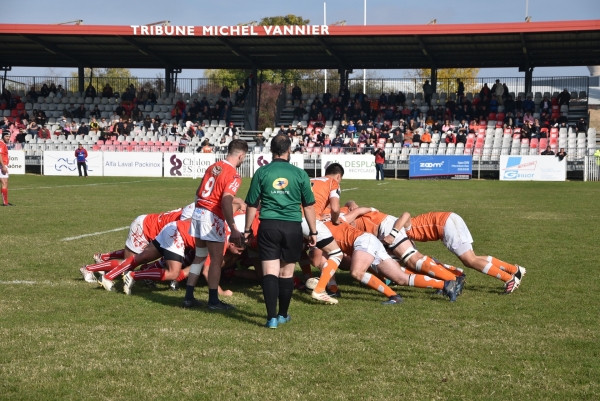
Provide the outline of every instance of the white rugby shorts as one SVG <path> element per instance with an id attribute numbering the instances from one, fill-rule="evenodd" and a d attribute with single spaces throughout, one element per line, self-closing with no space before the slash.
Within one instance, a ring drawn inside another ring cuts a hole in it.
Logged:
<path id="1" fill-rule="evenodd" d="M 460 256 L 466 252 L 473 249 L 472 247 L 473 239 L 467 226 L 463 219 L 458 215 L 454 213 L 451 213 L 446 222 L 444 228 L 444 233 L 442 241 L 449 251 L 453 253 L 457 256 Z"/>
<path id="2" fill-rule="evenodd" d="M 334 237 L 333 236 L 327 226 L 320 220 L 316 220 L 317 238 L 317 243 L 323 240 Z M 305 238 L 309 238 L 310 230 L 307 221 L 303 216 L 301 225 L 302 229 L 303 237 Z"/>
<path id="3" fill-rule="evenodd" d="M 127 248 L 136 254 L 140 254 L 148 245 L 148 241 L 144 234 L 143 227 L 144 220 L 147 215 L 141 215 L 136 218 L 131 224 L 129 229 L 129 233 L 125 244 Z"/>
<path id="4" fill-rule="evenodd" d="M 176 254 L 184 258 L 185 256 L 185 244 L 183 239 L 181 235 L 178 230 L 177 222 L 173 222 L 166 225 L 161 231 L 156 238 L 156 240 L 160 245 L 164 249 Z"/>
<path id="5" fill-rule="evenodd" d="M 354 245 L 354 250 L 367 252 L 375 258 L 371 265 L 378 266 L 381 262 L 391 258 L 382 244 L 374 235 L 368 233 L 364 233 L 355 240 Z"/>
<path id="6" fill-rule="evenodd" d="M 1 170 L 0 169 L 0 178 L 4 179 L 8 179 L 9 177 L 8 170 L 6 174 L 3 174 Z"/>
<path id="7" fill-rule="evenodd" d="M 196 207 L 192 216 L 192 221 L 189 234 L 199 239 L 207 241 L 224 243 L 226 240 L 226 223 L 218 216 L 206 209 Z"/>

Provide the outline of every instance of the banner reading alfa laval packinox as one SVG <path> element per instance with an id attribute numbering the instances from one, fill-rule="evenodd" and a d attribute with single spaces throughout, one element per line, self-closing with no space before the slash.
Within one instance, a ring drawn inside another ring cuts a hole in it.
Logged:
<path id="1" fill-rule="evenodd" d="M 25 174 L 25 155 L 24 151 L 20 150 L 9 150 L 8 174 L 11 175 Z"/>
<path id="2" fill-rule="evenodd" d="M 321 175 L 324 175 L 327 167 L 332 163 L 338 163 L 342 165 L 344 169 L 344 179 L 376 179 L 375 157 L 371 155 L 335 155 L 329 154 L 327 155 L 321 155 Z"/>
<path id="3" fill-rule="evenodd" d="M 74 151 L 45 151 L 43 155 L 43 175 L 78 176 L 77 162 Z M 103 152 L 88 152 L 88 156 L 86 160 L 87 166 L 87 171 L 89 176 L 103 176 Z"/>
<path id="4" fill-rule="evenodd" d="M 472 175 L 472 155 L 411 155 L 409 158 L 409 179 L 470 179 Z"/>
<path id="5" fill-rule="evenodd" d="M 566 159 L 560 162 L 556 156 L 544 156 L 540 155 L 528 156 L 506 156 L 504 155 L 500 157 L 500 180 L 523 181 L 565 181 L 567 168 Z"/>
<path id="6" fill-rule="evenodd" d="M 104 176 L 117 176 L 140 177 L 162 177 L 163 173 L 163 154 L 160 152 L 104 152 Z"/>
<path id="7" fill-rule="evenodd" d="M 260 167 L 270 163 L 272 160 L 272 153 L 266 154 L 253 154 L 253 167 L 252 174 L 254 174 Z M 300 154 L 290 154 L 290 164 L 291 164 L 301 169 L 304 169 L 304 155 Z"/>
<path id="8" fill-rule="evenodd" d="M 215 154 L 209 153 L 164 153 L 164 177 L 173 177 L 202 178 L 204 175 L 208 167 L 216 162 Z"/>

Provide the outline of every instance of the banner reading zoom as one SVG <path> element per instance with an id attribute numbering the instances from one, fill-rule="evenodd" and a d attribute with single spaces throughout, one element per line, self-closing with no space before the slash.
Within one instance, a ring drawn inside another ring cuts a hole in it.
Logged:
<path id="1" fill-rule="evenodd" d="M 141 177 L 162 177 L 163 173 L 163 153 L 157 152 L 104 152 L 104 176 L 118 176 Z"/>
<path id="2" fill-rule="evenodd" d="M 164 160 L 165 164 L 164 175 L 166 177 L 183 177 L 194 178 L 194 165 L 196 170 L 195 174 L 197 178 L 202 178 L 209 166 L 215 163 L 216 159 L 215 154 L 201 153 L 196 154 L 190 153 L 164 153 Z"/>
<path id="3" fill-rule="evenodd" d="M 43 155 L 43 171 L 44 175 L 76 176 L 78 175 L 77 162 L 73 151 L 45 151 Z M 87 166 L 87 171 L 89 176 L 103 176 L 103 156 L 102 152 L 88 152 L 88 156 L 86 160 Z"/>
<path id="4" fill-rule="evenodd" d="M 11 175 L 25 174 L 25 155 L 24 151 L 20 150 L 9 150 L 8 174 Z"/>
<path id="5" fill-rule="evenodd" d="M 268 164 L 272 161 L 272 154 L 268 153 L 268 154 L 252 154 L 253 160 L 253 166 L 252 175 L 261 167 Z M 290 154 L 290 164 L 291 164 L 301 169 L 304 169 L 304 155 L 300 154 Z"/>
<path id="6" fill-rule="evenodd" d="M 335 155 L 329 154 L 327 155 L 321 155 L 321 175 L 324 176 L 326 168 L 333 163 L 338 163 L 342 165 L 344 169 L 344 179 L 375 179 L 376 177 L 375 157 L 371 155 Z"/>
<path id="7" fill-rule="evenodd" d="M 410 155 L 409 160 L 409 179 L 470 179 L 472 175 L 472 155 Z"/>
<path id="8" fill-rule="evenodd" d="M 566 160 L 560 161 L 554 156 L 544 156 L 540 155 L 526 156 L 510 156 L 502 155 L 500 158 L 500 180 L 523 181 L 566 181 Z"/>

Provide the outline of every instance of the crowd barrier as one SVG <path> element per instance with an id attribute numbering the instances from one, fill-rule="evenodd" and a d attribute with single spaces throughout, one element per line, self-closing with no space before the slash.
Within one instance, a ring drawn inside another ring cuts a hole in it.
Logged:
<path id="1" fill-rule="evenodd" d="M 579 161 L 569 162 L 565 159 L 560 161 L 555 156 L 527 155 L 501 155 L 497 161 L 482 161 L 480 156 L 466 155 L 410 155 L 407 160 L 386 160 L 384 167 L 387 177 L 398 177 L 398 172 L 406 172 L 411 179 L 467 179 L 481 176 L 482 171 L 498 171 L 500 180 L 566 181 L 567 171 L 583 171 L 585 180 L 598 180 L 600 176 L 598 159 L 592 156 L 586 157 L 584 162 Z M 88 176 L 166 177 L 197 178 L 203 176 L 208 166 L 226 156 L 222 153 L 137 152 L 99 152 L 90 151 L 87 158 Z M 290 162 L 294 165 L 305 170 L 312 176 L 322 176 L 330 163 L 338 162 L 345 168 L 345 179 L 374 179 L 377 173 L 373 155 L 355 154 L 322 154 L 318 155 L 292 154 Z M 72 151 L 45 151 L 40 157 L 41 175 L 74 176 L 78 175 L 76 159 Z M 271 154 L 250 152 L 238 170 L 242 177 L 252 177 L 257 169 L 271 162 L 272 158 Z M 25 152 L 21 150 L 10 150 L 9 174 L 25 174 L 26 160 Z"/>

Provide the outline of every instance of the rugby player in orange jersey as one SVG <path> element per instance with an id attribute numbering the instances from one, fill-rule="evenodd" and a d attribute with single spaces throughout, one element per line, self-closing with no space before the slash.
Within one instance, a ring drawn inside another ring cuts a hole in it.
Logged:
<path id="1" fill-rule="evenodd" d="M 150 214 L 138 216 L 131 224 L 129 229 L 129 233 L 125 243 L 125 248 L 116 251 L 94 255 L 95 264 L 87 265 L 80 268 L 80 272 L 86 282 L 95 283 L 96 279 L 93 272 L 101 272 L 110 271 L 120 265 L 122 259 L 127 259 L 142 252 L 167 224 L 179 220 L 186 220 L 190 219 L 196 205 L 193 203 L 182 208 L 157 214 Z M 111 277 L 118 277 L 122 272 L 117 271 Z M 112 283 L 106 283 L 106 285 L 112 288 Z"/>
<path id="2" fill-rule="evenodd" d="M 379 238 L 387 247 L 388 251 L 393 253 L 401 262 L 405 266 L 410 270 L 421 274 L 425 274 L 446 281 L 450 281 L 457 280 L 458 294 L 462 292 L 465 280 L 464 274 L 455 274 L 451 271 L 428 256 L 422 254 L 417 250 L 413 246 L 406 234 L 404 226 L 407 224 L 410 218 L 410 214 L 404 213 L 400 218 L 382 213 L 375 209 L 367 208 L 361 208 L 353 201 L 348 201 L 345 206 L 348 207 L 349 212 L 343 216 L 348 222 L 356 226 L 359 229 L 371 233 Z"/>
<path id="3" fill-rule="evenodd" d="M 464 265 L 505 282 L 505 293 L 509 294 L 518 288 L 527 270 L 521 266 L 510 264 L 490 256 L 478 256 L 474 253 L 472 245 L 473 239 L 467 225 L 459 215 L 451 212 L 431 212 L 410 218 L 406 226 L 406 232 L 409 238 L 419 242 L 435 241 L 441 240 L 448 250 L 456 255 Z"/>
<path id="4" fill-rule="evenodd" d="M 336 304 L 339 302 L 333 296 L 339 297 L 339 291 L 336 284 L 332 279 L 342 260 L 343 254 L 327 226 L 321 220 L 325 209 L 329 207 L 330 211 L 329 219 L 332 226 L 339 224 L 340 192 L 340 183 L 344 174 L 344 168 L 338 163 L 331 163 L 325 170 L 325 176 L 311 179 L 311 186 L 315 200 L 314 208 L 316 216 L 317 240 L 316 248 L 320 249 L 328 255 L 327 261 L 323 267 L 321 275 L 311 294 L 311 298 L 329 304 Z M 310 230 L 306 221 L 303 217 L 302 226 L 303 234 L 305 238 L 309 237 Z M 330 292 L 326 292 L 326 287 L 329 282 Z"/>
<path id="5" fill-rule="evenodd" d="M 364 232 L 344 222 L 337 225 L 328 222 L 324 223 L 329 229 L 342 250 L 347 255 L 351 256 L 350 271 L 352 277 L 371 288 L 382 293 L 387 296 L 388 300 L 382 303 L 386 305 L 394 305 L 402 302 L 402 298 L 377 277 L 366 271 L 370 268 L 401 285 L 423 288 L 430 288 L 441 289 L 449 298 L 452 303 L 456 300 L 457 292 L 456 280 L 441 281 L 419 274 L 407 274 L 403 272 L 400 266 L 388 253 L 380 241 L 372 234 Z"/>

